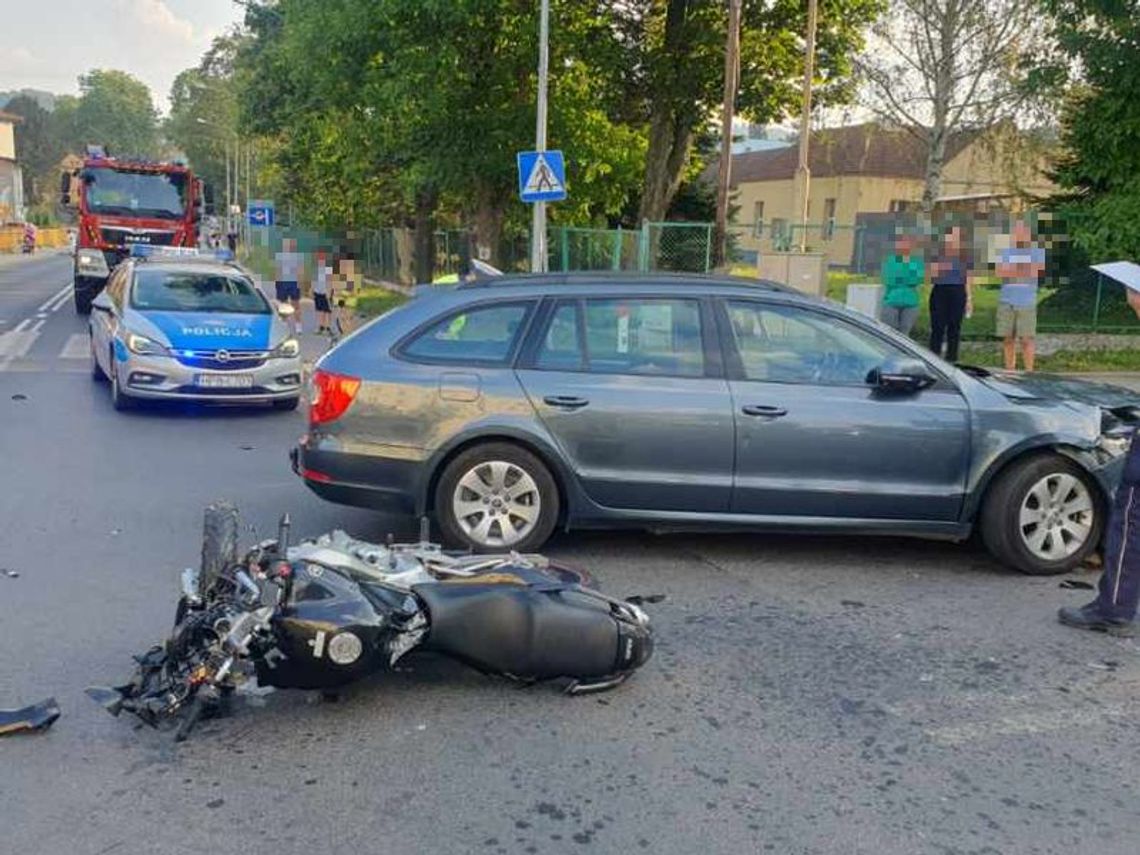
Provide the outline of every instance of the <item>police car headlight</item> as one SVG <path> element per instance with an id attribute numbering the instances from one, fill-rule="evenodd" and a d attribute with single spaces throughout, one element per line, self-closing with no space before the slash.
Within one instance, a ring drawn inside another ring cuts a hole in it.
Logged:
<path id="1" fill-rule="evenodd" d="M 76 257 L 78 272 L 82 275 L 107 276 L 109 271 L 106 261 L 101 251 L 84 249 L 79 251 Z"/>
<path id="2" fill-rule="evenodd" d="M 130 333 L 127 338 L 127 346 L 130 351 L 136 355 L 151 356 L 159 356 L 168 355 L 168 349 L 163 345 L 151 339 L 141 335 Z"/>
<path id="3" fill-rule="evenodd" d="M 294 358 L 298 356 L 300 351 L 299 342 L 294 338 L 288 338 L 283 341 L 273 350 L 271 355 L 276 358 Z"/>

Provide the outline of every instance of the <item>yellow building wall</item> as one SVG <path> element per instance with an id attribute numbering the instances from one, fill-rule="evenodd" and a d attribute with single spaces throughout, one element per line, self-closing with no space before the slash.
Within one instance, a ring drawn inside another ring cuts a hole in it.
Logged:
<path id="1" fill-rule="evenodd" d="M 1013 149 L 1010 140 L 1000 138 L 992 141 L 980 141 L 973 143 L 944 165 L 941 196 L 988 195 L 1050 195 L 1056 188 L 1043 172 L 1048 165 L 1044 152 L 1023 146 Z"/>
<path id="2" fill-rule="evenodd" d="M 16 160 L 14 129 L 14 125 L 9 122 L 0 121 L 0 158 L 5 158 L 11 160 Z"/>
<path id="3" fill-rule="evenodd" d="M 921 198 L 922 182 L 906 179 L 848 175 L 812 179 L 809 188 L 808 221 L 813 227 L 808 230 L 806 243 L 811 251 L 825 251 L 829 265 L 849 265 L 852 261 L 855 244 L 854 225 L 857 213 L 888 212 L 893 200 L 916 201 Z M 774 220 L 782 219 L 790 223 L 799 222 L 794 210 L 794 182 L 790 178 L 774 181 L 752 182 L 739 185 L 734 201 L 738 208 L 733 224 L 739 249 L 766 253 L 774 251 L 772 225 Z M 818 227 L 826 221 L 827 199 L 835 199 L 835 229 L 829 239 Z M 754 230 L 755 204 L 763 200 L 763 228 L 758 238 Z"/>

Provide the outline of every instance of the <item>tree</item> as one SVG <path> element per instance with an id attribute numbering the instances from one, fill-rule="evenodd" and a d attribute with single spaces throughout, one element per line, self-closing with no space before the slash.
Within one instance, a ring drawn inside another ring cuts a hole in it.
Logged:
<path id="1" fill-rule="evenodd" d="M 101 144 L 110 152 L 123 156 L 137 156 L 152 157 L 158 154 L 158 133 L 157 116 L 149 89 L 145 84 L 123 71 L 97 69 L 79 77 L 80 97 L 75 113 L 76 134 L 80 144 Z"/>
<path id="2" fill-rule="evenodd" d="M 184 70 L 174 79 L 170 94 L 171 114 L 164 124 L 164 136 L 184 154 L 195 171 L 211 187 L 224 188 L 227 155 L 238 135 L 238 88 L 234 76 L 236 55 L 241 43 L 241 36 L 231 34 L 216 38 L 198 66 Z"/>
<path id="3" fill-rule="evenodd" d="M 535 68 L 537 55 L 537 4 L 505 0 L 426 0 L 417 4 L 388 0 L 284 0 L 269 10 L 259 6 L 246 18 L 254 36 L 238 64 L 245 68 L 242 98 L 243 116 L 261 133 L 279 138 L 278 157 L 296 184 L 288 189 L 309 217 L 318 222 L 361 225 L 379 214 L 396 214 L 416 228 L 421 277 L 431 262 L 430 236 L 438 218 L 474 224 L 478 242 L 495 253 L 505 228 L 525 223 L 527 210 L 516 197 L 515 153 L 533 144 Z M 615 37 L 603 4 L 556 0 L 553 12 L 559 35 L 553 44 L 549 143 L 570 151 L 571 202 L 553 207 L 552 219 L 571 217 L 578 221 L 618 215 L 637 191 L 644 155 L 644 134 L 621 120 L 615 78 L 598 70 L 612 55 Z M 384 204 L 361 207 L 354 202 L 374 198 L 377 193 Z"/>
<path id="4" fill-rule="evenodd" d="M 662 220 L 684 178 L 697 134 L 703 129 L 722 100 L 727 8 L 723 0 L 628 0 L 613 7 L 624 50 L 617 70 L 630 88 L 630 97 L 648 128 L 648 145 L 639 218 Z M 752 0 L 744 3 L 740 49 L 740 85 L 736 112 L 757 123 L 782 120 L 799 102 L 804 57 L 801 33 L 806 30 L 806 4 L 799 0 Z M 853 52 L 862 46 L 862 30 L 883 8 L 882 0 L 823 0 L 820 5 L 816 73 L 819 104 L 835 103 L 850 97 L 849 77 Z"/>
<path id="5" fill-rule="evenodd" d="M 1053 201 L 1067 220 L 1074 242 L 1092 261 L 1140 257 L 1140 103 L 1135 96 L 1140 89 L 1140 64 L 1136 60 L 1140 31 L 1140 4 L 1135 0 L 1043 0 L 1059 50 L 1058 61 L 1041 70 L 1047 81 L 1067 80 L 1071 85 L 1062 112 L 1061 153 L 1056 162 L 1053 178 L 1063 190 Z"/>
<path id="6" fill-rule="evenodd" d="M 898 0 L 890 14 L 876 25 L 870 50 L 858 62 L 867 84 L 870 106 L 882 117 L 914 134 L 925 147 L 926 161 L 922 208 L 928 215 L 939 195 L 948 142 L 955 134 L 968 128 L 984 130 L 1014 116 L 1032 92 L 1025 84 L 1026 65 L 1019 59 L 1039 47 L 1043 32 L 1032 4 L 1017 0 Z"/>
<path id="7" fill-rule="evenodd" d="M 11 99 L 5 107 L 6 112 L 22 117 L 23 121 L 15 124 L 15 141 L 17 154 L 22 168 L 25 199 L 32 205 L 40 205 L 54 197 L 59 183 L 51 179 L 65 151 L 65 143 L 54 135 L 51 114 L 40 106 L 34 98 L 21 94 Z"/>

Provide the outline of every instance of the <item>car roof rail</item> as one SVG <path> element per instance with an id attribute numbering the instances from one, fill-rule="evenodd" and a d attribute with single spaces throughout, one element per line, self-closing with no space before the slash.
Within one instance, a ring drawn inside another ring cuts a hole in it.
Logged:
<path id="1" fill-rule="evenodd" d="M 577 286 L 581 285 L 612 286 L 619 284 L 686 287 L 687 286 L 716 284 L 736 286 L 776 292 L 799 293 L 794 289 L 775 281 L 720 274 L 708 274 L 668 271 L 650 272 L 602 271 L 583 271 L 579 272 L 524 273 L 506 274 L 500 277 L 481 278 L 458 285 L 459 290 L 512 286 L 557 285 Z"/>

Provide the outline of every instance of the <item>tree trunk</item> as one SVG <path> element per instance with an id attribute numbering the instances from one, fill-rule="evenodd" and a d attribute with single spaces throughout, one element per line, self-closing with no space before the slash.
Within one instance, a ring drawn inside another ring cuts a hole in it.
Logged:
<path id="1" fill-rule="evenodd" d="M 693 138 L 693 129 L 699 118 L 691 115 L 693 108 L 677 101 L 678 78 L 685 73 L 682 58 L 690 48 L 686 43 L 685 27 L 691 0 L 668 0 L 662 52 L 673 61 L 654 82 L 650 110 L 650 125 L 644 187 L 639 212 L 639 220 L 661 221 L 679 188 Z"/>
<path id="2" fill-rule="evenodd" d="M 923 194 L 921 202 L 921 211 L 929 217 L 933 211 L 935 200 L 941 196 L 942 171 L 945 157 L 946 139 L 946 134 L 944 129 L 933 128 L 931 132 L 926 165 Z"/>
<path id="3" fill-rule="evenodd" d="M 414 270 L 417 283 L 430 283 L 434 277 L 435 259 L 434 219 L 438 196 L 437 190 L 429 185 L 424 185 L 417 190 L 415 196 L 414 259 Z"/>
<path id="4" fill-rule="evenodd" d="M 478 203 L 474 218 L 474 245 L 471 249 L 473 256 L 488 261 L 492 266 L 500 267 L 501 243 L 504 214 L 503 207 L 488 194 L 481 194 Z M 488 255 L 484 259 L 484 251 Z"/>

